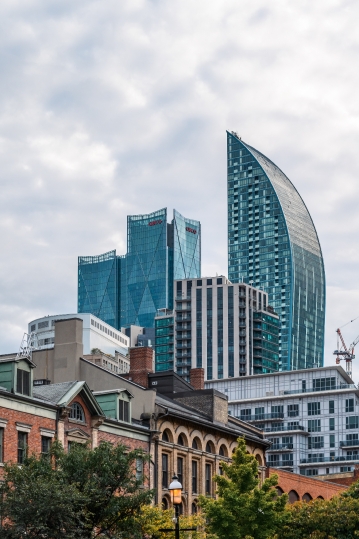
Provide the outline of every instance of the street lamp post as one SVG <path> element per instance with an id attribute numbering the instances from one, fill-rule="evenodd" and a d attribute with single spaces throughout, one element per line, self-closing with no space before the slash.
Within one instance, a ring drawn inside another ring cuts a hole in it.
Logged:
<path id="1" fill-rule="evenodd" d="M 169 533 L 175 531 L 175 539 L 180 539 L 179 511 L 179 507 L 182 501 L 181 497 L 182 489 L 182 485 L 178 480 L 178 476 L 174 475 L 171 483 L 168 488 L 170 492 L 171 496 L 171 500 L 174 506 L 175 510 L 175 530 L 166 528 L 160 529 L 158 530 L 161 532 Z M 196 531 L 197 528 L 183 528 L 182 531 Z"/>
<path id="2" fill-rule="evenodd" d="M 178 480 L 178 476 L 174 475 L 168 489 L 171 495 L 171 499 L 175 509 L 175 539 L 180 539 L 179 515 L 179 507 L 181 503 L 181 499 L 182 485 Z"/>

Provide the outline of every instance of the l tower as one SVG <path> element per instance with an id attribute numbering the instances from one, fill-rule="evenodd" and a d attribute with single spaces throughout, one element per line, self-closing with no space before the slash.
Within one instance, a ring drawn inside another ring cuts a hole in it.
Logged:
<path id="1" fill-rule="evenodd" d="M 230 281 L 250 283 L 257 287 L 262 287 L 268 294 L 269 301 L 280 317 L 279 348 L 280 370 L 293 370 L 323 366 L 325 310 L 325 272 L 320 243 L 312 220 L 303 200 L 294 186 L 283 172 L 269 159 L 261 153 L 241 140 L 235 132 L 227 132 L 228 198 L 228 272 Z"/>

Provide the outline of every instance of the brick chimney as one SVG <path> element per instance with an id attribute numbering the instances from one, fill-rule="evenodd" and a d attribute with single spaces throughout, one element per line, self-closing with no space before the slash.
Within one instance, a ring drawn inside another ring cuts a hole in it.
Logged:
<path id="1" fill-rule="evenodd" d="M 147 347 L 134 347 L 129 349 L 130 359 L 130 370 L 126 378 L 144 387 L 148 388 L 148 374 L 153 373 L 154 353 L 153 348 Z"/>
<path id="2" fill-rule="evenodd" d="M 197 390 L 203 390 L 204 388 L 204 369 L 202 368 L 193 368 L 191 369 L 190 370 L 190 383 L 196 391 Z"/>

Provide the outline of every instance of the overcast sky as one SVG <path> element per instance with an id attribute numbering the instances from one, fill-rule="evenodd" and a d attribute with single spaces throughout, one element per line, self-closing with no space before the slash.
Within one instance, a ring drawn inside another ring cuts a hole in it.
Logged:
<path id="1" fill-rule="evenodd" d="M 359 315 L 358 262 L 359 137 L 358 2 L 341 0 L 271 0 L 120 0 L 1 0 L 0 7 L 0 159 L 1 196 L 0 221 L 1 246 L 0 353 L 17 351 L 29 320 L 48 314 L 77 312 L 77 256 L 97 254 L 116 248 L 119 255 L 126 252 L 126 214 L 148 213 L 166 206 L 202 222 L 202 274 L 227 273 L 226 156 L 226 129 L 237 131 L 242 139 L 272 159 L 294 183 L 312 215 L 323 250 L 327 281 L 326 365 L 334 363 L 335 329 Z M 359 333 L 359 319 L 342 330 L 349 344 Z M 354 380 L 359 382 L 359 348 Z"/>

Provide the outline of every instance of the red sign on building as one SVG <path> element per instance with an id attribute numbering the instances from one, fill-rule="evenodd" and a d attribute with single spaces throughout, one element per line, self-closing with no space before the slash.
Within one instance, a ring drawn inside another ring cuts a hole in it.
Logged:
<path id="1" fill-rule="evenodd" d="M 189 227 L 186 227 L 186 231 L 191 233 L 196 234 L 197 232 L 196 230 Z"/>
<path id="2" fill-rule="evenodd" d="M 162 220 L 154 220 L 156 221 L 152 221 L 148 223 L 148 226 L 153 226 L 159 224 L 163 223 L 162 222 Z"/>

